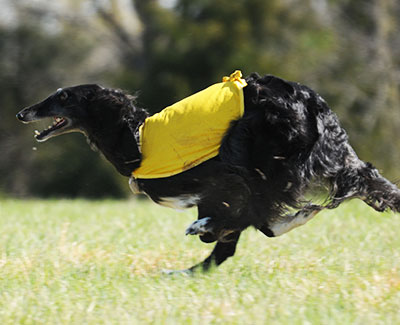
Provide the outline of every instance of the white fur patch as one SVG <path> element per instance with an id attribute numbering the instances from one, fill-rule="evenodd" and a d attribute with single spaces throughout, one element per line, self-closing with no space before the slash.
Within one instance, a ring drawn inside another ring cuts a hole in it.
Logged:
<path id="1" fill-rule="evenodd" d="M 309 99 L 311 97 L 309 92 L 304 90 L 302 90 L 300 91 L 302 95 L 303 95 L 305 99 Z"/>
<path id="2" fill-rule="evenodd" d="M 176 197 L 166 197 L 160 198 L 160 200 L 158 204 L 175 209 L 180 210 L 181 210 L 195 206 L 200 201 L 200 197 L 201 196 L 193 194 L 195 195 L 183 195 Z"/>
<path id="3" fill-rule="evenodd" d="M 321 102 L 326 103 L 326 101 L 319 95 L 318 94 L 318 98 Z"/>
<path id="4" fill-rule="evenodd" d="M 287 216 L 287 220 L 281 220 L 278 222 L 270 226 L 271 231 L 273 232 L 274 236 L 279 236 L 295 228 L 305 224 L 306 223 L 314 217 L 319 211 L 320 210 L 313 210 L 315 211 L 305 212 L 301 211 L 295 214 Z"/>

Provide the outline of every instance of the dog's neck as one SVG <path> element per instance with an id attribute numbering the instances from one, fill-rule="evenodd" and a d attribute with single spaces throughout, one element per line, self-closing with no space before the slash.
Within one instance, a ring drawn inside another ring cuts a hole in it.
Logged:
<path id="1" fill-rule="evenodd" d="M 109 161 L 110 161 L 121 175 L 130 177 L 134 169 L 139 168 L 141 161 L 141 155 L 138 143 L 138 129 L 148 115 L 146 111 L 140 109 L 135 111 L 129 110 L 110 110 L 107 106 L 107 116 L 91 116 L 91 124 L 86 128 L 85 132 L 91 146 L 97 148 L 105 157 Z"/>

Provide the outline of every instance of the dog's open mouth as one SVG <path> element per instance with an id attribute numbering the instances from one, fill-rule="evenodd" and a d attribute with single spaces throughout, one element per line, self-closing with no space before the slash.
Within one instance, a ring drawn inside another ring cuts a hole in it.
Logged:
<path id="1" fill-rule="evenodd" d="M 47 140 L 49 138 L 59 134 L 66 130 L 69 125 L 70 125 L 70 121 L 68 118 L 62 117 L 54 117 L 53 120 L 53 124 L 49 126 L 48 127 L 48 128 L 40 132 L 41 131 L 36 130 L 34 131 L 36 140 L 40 142 Z"/>

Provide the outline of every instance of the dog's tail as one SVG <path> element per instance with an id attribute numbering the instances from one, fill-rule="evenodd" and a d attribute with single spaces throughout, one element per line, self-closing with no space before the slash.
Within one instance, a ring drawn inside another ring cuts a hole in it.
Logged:
<path id="1" fill-rule="evenodd" d="M 382 176 L 372 164 L 361 162 L 360 166 L 357 168 L 344 169 L 336 175 L 332 183 L 331 201 L 327 207 L 329 208 L 333 208 L 337 206 L 346 199 L 354 197 L 361 199 L 377 211 L 382 212 L 389 209 L 395 212 L 400 212 L 400 189 L 394 184 Z"/>

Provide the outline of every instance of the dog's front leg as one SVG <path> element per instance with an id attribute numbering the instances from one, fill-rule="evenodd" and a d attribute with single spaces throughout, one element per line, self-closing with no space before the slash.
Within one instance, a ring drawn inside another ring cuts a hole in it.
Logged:
<path id="1" fill-rule="evenodd" d="M 236 231 L 224 237 L 223 241 L 218 241 L 210 255 L 202 262 L 188 269 L 193 272 L 198 270 L 203 271 L 207 271 L 213 266 L 218 266 L 224 262 L 228 258 L 234 255 L 236 248 L 241 232 L 242 231 Z"/>
<path id="2" fill-rule="evenodd" d="M 195 221 L 186 229 L 185 234 L 188 235 L 199 235 L 201 236 L 207 233 L 213 233 L 214 231 L 214 226 L 211 218 L 209 217 L 205 217 L 199 219 Z"/>
<path id="3" fill-rule="evenodd" d="M 230 236 L 238 231 L 238 228 L 232 229 L 226 229 L 227 222 L 221 222 L 225 219 L 220 220 L 219 219 L 217 223 L 213 218 L 208 217 L 204 217 L 197 220 L 192 223 L 186 230 L 185 235 L 199 235 L 200 240 L 206 243 L 209 243 L 217 241 L 224 242 L 231 241 Z"/>
<path id="4" fill-rule="evenodd" d="M 205 272 L 209 270 L 213 266 L 217 266 L 221 264 L 228 258 L 234 255 L 241 231 L 237 231 L 230 234 L 224 237 L 223 241 L 218 241 L 210 255 L 202 262 L 193 266 L 193 267 L 183 270 L 173 271 L 169 270 L 165 270 L 162 272 L 168 275 L 183 274 L 190 275 L 197 271 L 201 271 Z"/>

